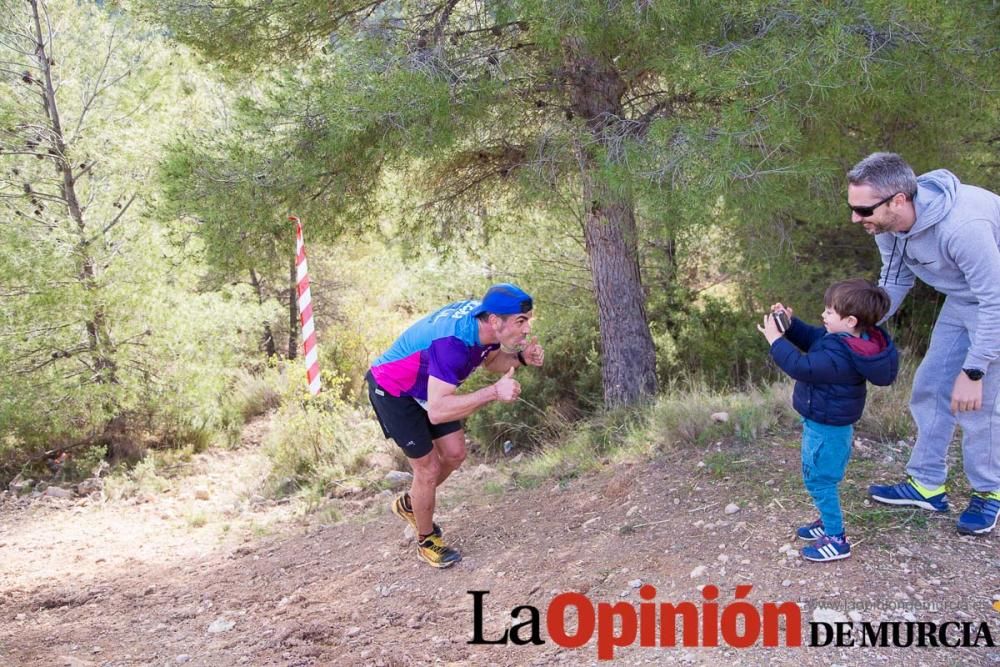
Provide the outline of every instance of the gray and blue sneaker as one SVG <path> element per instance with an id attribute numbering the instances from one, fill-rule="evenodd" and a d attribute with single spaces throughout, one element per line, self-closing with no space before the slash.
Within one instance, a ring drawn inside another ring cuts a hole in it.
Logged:
<path id="1" fill-rule="evenodd" d="M 987 534 L 996 526 L 1000 512 L 1000 491 L 992 492 L 972 492 L 969 505 L 960 516 L 956 524 L 958 532 L 964 534 Z"/>
<path id="2" fill-rule="evenodd" d="M 902 506 L 913 506 L 936 512 L 949 512 L 949 507 L 947 493 L 943 485 L 935 489 L 927 489 L 911 477 L 905 481 L 894 485 L 871 485 L 868 490 L 871 498 L 879 503 Z"/>
<path id="3" fill-rule="evenodd" d="M 826 535 L 823 525 L 822 520 L 819 519 L 807 525 L 799 527 L 796 531 L 797 538 L 807 541 L 813 541 Z"/>
<path id="4" fill-rule="evenodd" d="M 804 559 L 816 562 L 825 562 L 843 559 L 850 557 L 851 553 L 851 548 L 845 536 L 842 534 L 838 536 L 825 535 L 819 538 L 811 545 L 802 548 L 800 552 Z"/>

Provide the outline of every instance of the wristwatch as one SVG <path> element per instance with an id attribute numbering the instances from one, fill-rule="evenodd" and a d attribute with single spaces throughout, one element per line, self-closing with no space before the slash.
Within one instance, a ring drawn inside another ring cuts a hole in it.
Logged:
<path id="1" fill-rule="evenodd" d="M 982 379 L 985 374 L 984 370 L 973 368 L 963 368 L 961 372 L 965 373 L 968 378 L 973 381 L 978 381 Z"/>

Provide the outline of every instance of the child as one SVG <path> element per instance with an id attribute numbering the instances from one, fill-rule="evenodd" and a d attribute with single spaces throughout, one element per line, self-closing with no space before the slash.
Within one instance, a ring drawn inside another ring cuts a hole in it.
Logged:
<path id="1" fill-rule="evenodd" d="M 860 278 L 833 283 L 824 295 L 823 327 L 813 327 L 792 316 L 792 311 L 779 303 L 772 306 L 759 329 L 771 345 L 770 354 L 779 367 L 795 380 L 793 404 L 803 421 L 802 466 L 804 482 L 820 514 L 820 519 L 797 529 L 797 536 L 814 544 L 801 549 L 802 557 L 812 561 L 831 561 L 850 557 L 851 549 L 845 535 L 838 491 L 850 454 L 854 424 L 862 414 L 866 396 L 866 381 L 883 386 L 893 383 L 898 370 L 897 351 L 887 332 L 876 324 L 888 311 L 890 300 L 886 291 Z M 773 314 L 784 310 L 791 323 L 785 332 L 780 332 Z"/>

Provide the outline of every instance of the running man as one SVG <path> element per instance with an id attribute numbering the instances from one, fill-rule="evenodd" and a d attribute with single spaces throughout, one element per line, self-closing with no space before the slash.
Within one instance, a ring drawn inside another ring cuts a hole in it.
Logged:
<path id="1" fill-rule="evenodd" d="M 531 296 L 513 284 L 503 283 L 490 287 L 482 301 L 468 300 L 450 304 L 426 316 L 407 329 L 384 354 L 377 358 L 366 375 L 370 400 L 386 437 L 393 439 L 406 455 L 414 473 L 410 491 L 394 499 L 392 511 L 411 524 L 416 534 L 418 556 L 434 567 L 446 568 L 461 560 L 461 553 L 445 544 L 440 527 L 433 522 L 437 489 L 466 458 L 465 435 L 461 420 L 493 401 L 509 403 L 518 400 L 521 388 L 513 373 L 521 365 L 542 366 L 545 354 L 536 337 L 528 338 L 532 327 L 533 304 Z M 456 390 L 478 366 L 503 375 L 497 382 L 476 391 L 459 395 Z"/>

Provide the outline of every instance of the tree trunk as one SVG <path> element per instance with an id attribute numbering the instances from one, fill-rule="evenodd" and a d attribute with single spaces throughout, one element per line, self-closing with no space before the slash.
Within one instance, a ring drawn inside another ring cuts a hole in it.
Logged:
<path id="1" fill-rule="evenodd" d="M 602 375 L 605 404 L 609 407 L 630 406 L 657 392 L 655 349 L 649 329 L 638 259 L 636 222 L 631 204 L 588 183 L 583 194 L 592 205 L 585 219 L 584 232 L 598 311 L 602 348 Z"/>
<path id="2" fill-rule="evenodd" d="M 298 314 L 296 272 L 295 258 L 293 255 L 290 265 L 290 279 L 288 293 L 289 321 L 288 352 L 288 359 L 293 359 L 297 358 L 298 341 Z"/>
<path id="3" fill-rule="evenodd" d="M 52 62 L 46 49 L 46 41 L 42 26 L 39 0 L 29 0 L 33 15 L 35 35 L 35 58 L 45 78 L 42 84 L 42 102 L 50 127 L 54 166 L 61 177 L 60 196 L 76 226 L 77 241 L 76 250 L 79 268 L 78 278 L 89 294 L 96 295 L 99 291 L 96 276 L 96 262 L 89 246 L 98 238 L 88 227 L 76 191 L 72 164 L 67 157 L 67 150 L 55 94 L 55 87 L 52 77 Z M 106 320 L 106 315 L 103 306 L 97 301 L 85 326 L 95 381 L 101 383 L 116 383 L 116 365 L 113 357 L 114 346 Z"/>
<path id="4" fill-rule="evenodd" d="M 268 321 L 263 322 L 263 334 L 261 340 L 261 346 L 268 358 L 276 356 L 276 346 L 272 330 Z M 251 283 L 258 298 L 258 303 L 263 306 L 265 299 L 263 291 L 263 286 L 255 270 L 251 268 L 250 271 Z"/>
<path id="5" fill-rule="evenodd" d="M 627 86 L 614 64 L 585 52 L 579 40 L 567 39 L 564 43 L 566 59 L 562 74 L 569 85 L 570 106 L 574 114 L 585 121 L 588 135 L 584 145 L 578 146 L 585 211 L 584 233 L 598 311 L 602 348 L 602 377 L 605 403 L 609 408 L 631 405 L 657 393 L 655 349 L 649 329 L 638 259 L 637 227 L 632 203 L 626 198 L 614 193 L 598 180 L 595 155 L 598 145 L 611 155 L 621 144 L 623 110 L 621 101 Z"/>

